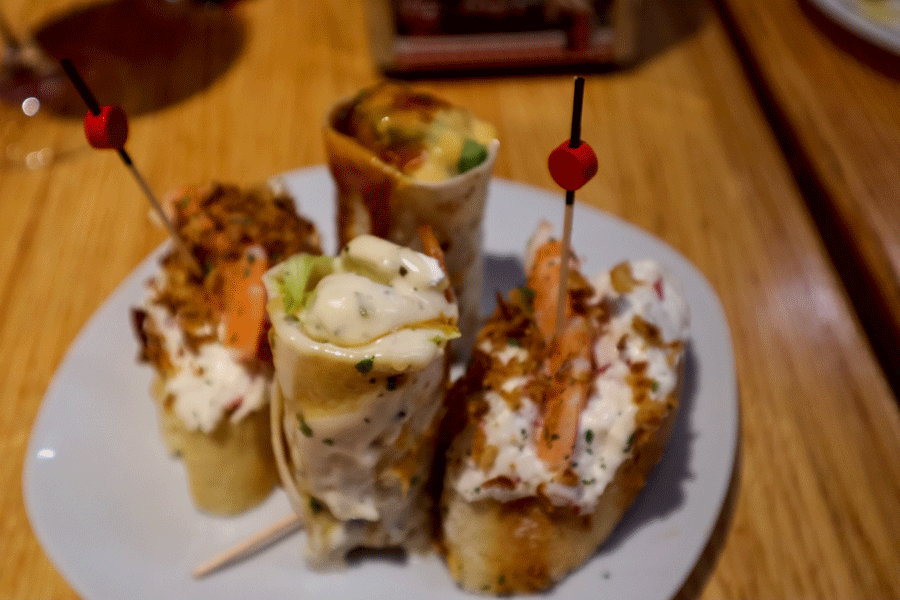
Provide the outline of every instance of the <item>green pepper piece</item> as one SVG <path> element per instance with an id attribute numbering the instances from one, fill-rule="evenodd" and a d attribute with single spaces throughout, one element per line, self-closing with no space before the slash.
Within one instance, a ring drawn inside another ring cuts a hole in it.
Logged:
<path id="1" fill-rule="evenodd" d="M 458 163 L 458 172 L 463 173 L 483 163 L 488 154 L 486 147 L 473 139 L 467 138 L 464 143 Z"/>

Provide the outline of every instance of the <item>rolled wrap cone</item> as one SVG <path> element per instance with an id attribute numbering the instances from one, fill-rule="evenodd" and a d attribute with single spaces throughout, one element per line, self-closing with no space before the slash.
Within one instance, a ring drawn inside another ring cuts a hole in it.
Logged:
<path id="1" fill-rule="evenodd" d="M 421 252 L 422 248 L 417 232 L 419 225 L 429 225 L 440 243 L 451 283 L 459 304 L 459 327 L 463 336 L 453 344 L 455 352 L 466 354 L 479 327 L 479 310 L 483 277 L 482 226 L 489 181 L 500 143 L 492 139 L 487 148 L 488 156 L 480 165 L 452 178 L 439 182 L 418 181 L 404 174 L 350 137 L 336 130 L 333 125 L 335 116 L 349 100 L 336 105 L 328 115 L 324 135 L 329 166 L 337 187 L 337 229 L 340 249 L 347 241 L 361 234 L 372 234 Z"/>
<path id="2" fill-rule="evenodd" d="M 267 304 L 273 326 L 269 333 L 275 370 L 272 400 L 273 442 L 280 475 L 293 508 L 302 519 L 307 533 L 306 559 L 313 569 L 330 569 L 343 567 L 347 552 L 358 547 L 376 548 L 399 547 L 419 553 L 430 548 L 432 500 L 425 492 L 432 468 L 449 367 L 445 345 L 430 340 L 441 331 L 402 329 L 362 346 L 347 348 L 313 340 L 288 323 L 278 297 Z M 370 370 L 357 366 L 371 358 Z"/>

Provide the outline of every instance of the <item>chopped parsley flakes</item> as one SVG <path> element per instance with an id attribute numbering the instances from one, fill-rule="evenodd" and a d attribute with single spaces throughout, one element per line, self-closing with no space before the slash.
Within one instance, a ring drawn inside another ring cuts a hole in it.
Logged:
<path id="1" fill-rule="evenodd" d="M 303 435 L 307 437 L 313 437 L 313 432 L 309 425 L 306 422 L 302 414 L 298 413 L 297 417 L 298 419 L 300 430 Z"/>
<path id="2" fill-rule="evenodd" d="M 366 374 L 370 372 L 373 368 L 374 364 L 374 357 L 369 357 L 355 364 L 356 370 L 362 374 Z"/>

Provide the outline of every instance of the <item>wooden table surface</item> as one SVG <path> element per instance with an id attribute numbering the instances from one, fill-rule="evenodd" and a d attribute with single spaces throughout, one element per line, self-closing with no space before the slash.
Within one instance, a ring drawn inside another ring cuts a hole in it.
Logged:
<path id="1" fill-rule="evenodd" d="M 719 0 L 751 72 L 759 79 L 760 94 L 778 128 L 785 152 L 795 159 L 795 169 L 805 185 L 810 209 L 823 232 L 838 270 L 854 283 L 847 288 L 895 391 L 900 388 L 900 362 L 895 359 L 900 336 L 900 137 L 900 58 L 855 35 L 817 9 L 812 0 Z"/>
<path id="2" fill-rule="evenodd" d="M 741 446 L 729 498 L 707 550 L 679 594 L 685 598 L 900 598 L 900 421 L 896 402 L 794 177 L 719 14 L 704 0 L 650 4 L 643 26 L 644 58 L 631 69 L 587 77 L 583 135 L 601 156 L 599 175 L 579 193 L 579 199 L 626 219 L 664 239 L 700 268 L 721 298 L 733 336 L 740 392 Z M 126 63 L 114 59 L 122 44 L 108 44 L 105 69 L 120 78 L 106 82 L 133 114 L 129 151 L 156 190 L 216 179 L 250 184 L 284 171 L 325 161 L 319 125 L 328 105 L 378 78 L 369 58 L 361 1 L 245 0 L 226 23 L 208 17 L 165 38 L 182 44 L 161 57 L 143 48 Z M 22 497 L 22 471 L 29 434 L 48 383 L 72 341 L 99 305 L 165 236 L 148 218 L 147 204 L 115 154 L 82 150 L 39 170 L 0 169 L 0 399 L 0 599 L 77 598 L 44 554 L 29 525 Z M 568 134 L 571 75 L 426 80 L 420 84 L 496 123 L 502 142 L 496 175 L 552 190 L 556 189 L 546 169 L 546 155 Z M 96 44 L 104 35 L 98 17 L 129 18 L 144 34 L 159 22 L 138 17 L 142 0 L 119 0 L 105 6 L 69 0 L 0 0 L 0 8 L 18 28 L 46 28 L 48 37 L 72 41 L 71 29 Z M 78 145 L 80 122 L 58 118 L 30 126 L 12 141 Z M 854 139 L 830 138 L 841 157 L 854 153 Z M 872 98 L 859 98 L 876 116 L 897 120 Z M 791 63 L 793 82 L 808 76 L 800 64 Z M 897 154 L 872 157 L 896 170 Z M 74 10 L 91 10 L 87 21 Z"/>

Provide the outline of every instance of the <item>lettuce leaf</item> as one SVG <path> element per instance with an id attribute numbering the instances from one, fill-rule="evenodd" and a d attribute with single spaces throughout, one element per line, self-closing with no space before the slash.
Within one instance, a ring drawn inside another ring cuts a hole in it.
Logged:
<path id="1" fill-rule="evenodd" d="M 281 274 L 280 287 L 285 314 L 294 314 L 306 307 L 314 293 L 315 287 L 322 278 L 333 272 L 333 258 L 325 256 L 314 256 L 306 254 L 299 254 L 287 260 Z"/>

